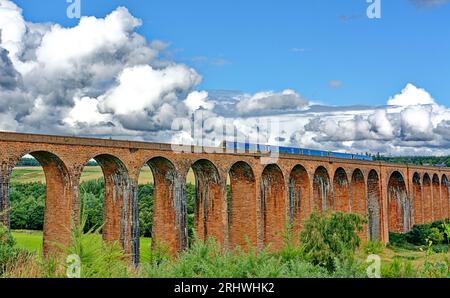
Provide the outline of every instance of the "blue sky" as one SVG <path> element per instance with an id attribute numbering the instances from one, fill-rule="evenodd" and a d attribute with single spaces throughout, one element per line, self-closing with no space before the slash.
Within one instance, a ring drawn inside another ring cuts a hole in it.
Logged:
<path id="1" fill-rule="evenodd" d="M 365 0 L 266 1 L 172 0 L 159 1 L 137 0 L 81 0 L 81 20 L 67 18 L 67 0 L 0 0 L 0 29 L 2 33 L 0 44 L 0 130 L 141 140 L 174 143 L 213 145 L 224 139 L 233 139 L 235 130 L 239 136 L 250 138 L 258 135 L 258 142 L 346 152 L 369 152 L 398 155 L 450 155 L 450 0 L 381 0 L 381 19 L 369 19 L 366 13 L 369 3 Z M 203 132 L 192 134 L 192 127 L 173 127 L 181 119 L 194 126 L 208 121 Z M 268 118 L 278 125 L 267 125 Z M 229 134 L 221 130 L 227 126 Z"/>
<path id="2" fill-rule="evenodd" d="M 346 105 L 359 104 L 382 105 L 409 82 L 428 91 L 439 104 L 450 106 L 450 4 L 427 8 L 413 5 L 410 0 L 382 0 L 382 18 L 378 20 L 368 19 L 365 14 L 368 5 L 365 0 L 267 1 L 260 0 L 232 1 L 207 0 L 179 1 L 172 0 L 158 1 L 82 0 L 82 15 L 93 15 L 103 17 L 119 6 L 126 6 L 131 14 L 143 20 L 143 25 L 137 30 L 149 40 L 158 39 L 171 43 L 170 49 L 175 61 L 193 66 L 204 78 L 199 88 L 208 90 L 215 89 L 239 90 L 251 93 L 263 90 L 280 90 L 292 88 L 309 100 L 334 105 Z M 16 0 L 27 20 L 35 22 L 55 22 L 67 26 L 77 25 L 77 20 L 68 19 L 66 15 L 67 2 L 63 0 Z M 331 88 L 328 83 L 333 80 L 343 82 L 340 88 Z"/>

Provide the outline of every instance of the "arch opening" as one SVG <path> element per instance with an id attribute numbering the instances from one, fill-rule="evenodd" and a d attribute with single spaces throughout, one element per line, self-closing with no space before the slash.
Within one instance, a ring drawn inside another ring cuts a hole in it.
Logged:
<path id="1" fill-rule="evenodd" d="M 294 237 L 298 237 L 299 233 L 302 229 L 303 223 L 308 217 L 311 211 L 310 200 L 310 192 L 309 185 L 310 183 L 307 171 L 304 167 L 300 165 L 296 165 L 292 170 L 290 174 L 289 183 L 289 218 L 290 224 L 292 228 Z"/>
<path id="2" fill-rule="evenodd" d="M 104 183 L 103 206 L 103 217 L 102 236 L 104 241 L 111 242 L 118 242 L 126 253 L 131 253 L 131 247 L 127 244 L 131 243 L 131 213 L 133 191 L 127 168 L 119 158 L 109 154 L 100 154 L 93 158 L 100 167 L 103 174 Z"/>
<path id="3" fill-rule="evenodd" d="M 346 172 L 343 168 L 338 168 L 335 172 L 333 180 L 333 192 L 334 200 L 333 198 L 334 205 L 334 209 L 337 211 L 348 212 L 350 208 L 349 184 Z"/>
<path id="4" fill-rule="evenodd" d="M 7 187 L 8 194 L 11 201 L 11 207 L 9 219 L 12 229 L 20 229 L 43 230 L 43 234 L 42 249 L 44 256 L 51 256 L 61 252 L 62 247 L 67 247 L 71 241 L 71 230 L 75 212 L 73 202 L 73 192 L 72 181 L 66 166 L 62 160 L 56 155 L 47 151 L 34 151 L 20 157 L 16 165 L 7 176 L 10 176 Z M 31 164 L 23 165 L 25 159 Z M 26 207 L 28 211 L 23 212 Z"/>
<path id="5" fill-rule="evenodd" d="M 319 214 L 329 209 L 332 210 L 334 209 L 334 205 L 331 192 L 332 192 L 330 180 L 327 170 L 322 166 L 321 166 L 316 169 L 314 176 L 313 185 L 313 196 L 314 208 Z"/>
<path id="6" fill-rule="evenodd" d="M 197 236 L 199 240 L 205 240 L 210 237 L 213 237 L 217 243 L 223 243 L 223 200 L 222 202 L 224 188 L 223 187 L 218 170 L 210 160 L 202 159 L 195 162 L 191 167 L 195 181 L 195 191 L 194 214 L 193 225 Z M 192 175 L 188 175 L 188 180 Z"/>
<path id="7" fill-rule="evenodd" d="M 281 249 L 283 245 L 283 233 L 285 229 L 286 221 L 286 211 L 285 200 L 286 196 L 284 182 L 284 178 L 281 169 L 276 165 L 272 164 L 265 167 L 262 174 L 261 187 L 261 201 L 263 213 L 263 220 L 264 242 L 265 246 L 270 245 L 271 249 L 276 250 Z"/>
<path id="8" fill-rule="evenodd" d="M 375 170 L 371 170 L 368 176 L 367 187 L 368 191 L 367 200 L 368 221 L 368 225 L 369 239 L 372 241 L 381 241 L 381 193 L 379 176 Z"/>
<path id="9" fill-rule="evenodd" d="M 401 173 L 396 171 L 391 174 L 388 185 L 388 226 L 390 232 L 394 232 L 401 233 L 409 231 L 411 223 L 410 202 L 408 198 L 407 193 L 405 181 Z"/>
<path id="10" fill-rule="evenodd" d="M 350 191 L 350 211 L 362 215 L 366 215 L 366 190 L 364 176 L 360 169 L 355 169 L 352 175 Z"/>
<path id="11" fill-rule="evenodd" d="M 252 169 L 250 165 L 242 161 L 241 161 L 234 164 L 229 171 L 230 183 L 229 216 L 228 222 L 229 230 L 229 243 L 231 247 L 239 246 L 247 250 L 247 238 L 250 245 L 255 246 L 257 245 L 257 213 L 256 190 L 256 180 Z"/>

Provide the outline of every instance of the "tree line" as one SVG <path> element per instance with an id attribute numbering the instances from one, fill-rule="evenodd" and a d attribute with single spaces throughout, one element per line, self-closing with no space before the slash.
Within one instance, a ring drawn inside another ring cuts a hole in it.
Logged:
<path id="1" fill-rule="evenodd" d="M 11 216 L 11 228 L 14 230 L 43 230 L 46 189 L 46 185 L 39 182 L 33 183 L 12 183 L 10 188 Z M 103 222 L 104 188 L 104 179 L 100 179 L 82 182 L 80 186 L 81 196 L 80 194 L 82 212 L 86 218 L 86 223 L 84 228 L 86 232 L 92 229 L 101 228 Z M 138 195 L 140 236 L 145 237 L 151 237 L 153 206 L 153 195 L 154 189 L 153 184 L 139 185 Z M 186 193 L 188 220 L 189 236 L 193 238 L 194 220 L 194 210 L 195 186 L 191 184 L 186 184 Z"/>

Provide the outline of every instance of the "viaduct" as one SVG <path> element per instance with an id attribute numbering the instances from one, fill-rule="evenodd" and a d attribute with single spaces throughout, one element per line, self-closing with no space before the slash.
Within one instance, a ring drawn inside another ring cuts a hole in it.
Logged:
<path id="1" fill-rule="evenodd" d="M 150 166 L 154 179 L 153 240 L 168 247 L 173 254 L 188 246 L 185 182 L 189 169 L 194 170 L 196 183 L 195 228 L 200 239 L 212 236 L 227 249 L 237 246 L 247 247 L 247 238 L 251 245 L 261 248 L 270 243 L 272 249 L 279 249 L 283 243 L 282 233 L 289 222 L 297 232 L 301 230 L 303 222 L 313 210 L 321 212 L 327 209 L 363 214 L 369 219 L 361 238 L 388 242 L 389 231 L 406 232 L 415 224 L 428 222 L 449 217 L 449 182 L 450 168 L 426 167 L 324 157 L 282 154 L 272 163 L 263 163 L 264 153 L 251 152 L 243 153 L 212 152 L 201 147 L 192 147 L 192 151 L 180 153 L 173 151 L 171 145 L 154 143 L 0 132 L 0 222 L 9 226 L 9 183 L 13 168 L 22 157 L 29 154 L 36 158 L 44 169 L 47 187 L 44 220 L 44 255 L 58 251 L 54 243 L 69 245 L 71 240 L 71 229 L 80 219 L 80 176 L 86 164 L 93 159 L 101 166 L 105 181 L 104 219 L 103 235 L 104 241 L 117 241 L 135 264 L 139 261 L 138 180 L 141 169 L 146 165 Z M 227 180 L 232 193 L 227 197 Z"/>

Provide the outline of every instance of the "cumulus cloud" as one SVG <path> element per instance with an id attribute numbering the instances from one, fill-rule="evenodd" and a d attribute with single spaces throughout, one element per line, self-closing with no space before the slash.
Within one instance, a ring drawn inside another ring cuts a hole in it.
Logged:
<path id="1" fill-rule="evenodd" d="M 66 133 L 85 133 L 101 136 L 122 136 L 126 135 L 159 138 L 150 132 L 170 129 L 172 120 L 176 117 L 185 117 L 198 108 L 212 108 L 206 96 L 199 98 L 194 88 L 203 80 L 195 70 L 187 66 L 163 59 L 160 54 L 170 45 L 157 39 L 149 42 L 135 31 L 143 22 L 132 16 L 126 8 L 119 7 L 103 18 L 89 17 L 82 17 L 78 25 L 70 28 L 65 28 L 58 24 L 37 24 L 25 21 L 21 9 L 10 0 L 0 0 L 0 117 L 15 121 L 1 121 L 0 129 L 12 130 Z M 150 131 L 145 136 L 143 131 Z"/>
<path id="2" fill-rule="evenodd" d="M 409 82 L 406 87 L 401 91 L 401 93 L 394 96 L 388 100 L 387 104 L 393 106 L 401 106 L 418 105 L 422 105 L 435 104 L 434 100 L 431 96 L 426 90 L 419 88 Z"/>
<path id="3" fill-rule="evenodd" d="M 302 110 L 308 106 L 308 101 L 293 90 L 288 89 L 279 93 L 273 92 L 261 92 L 251 95 L 246 94 L 242 98 L 236 105 L 238 113 L 244 116 L 249 116 L 285 113 Z"/>

